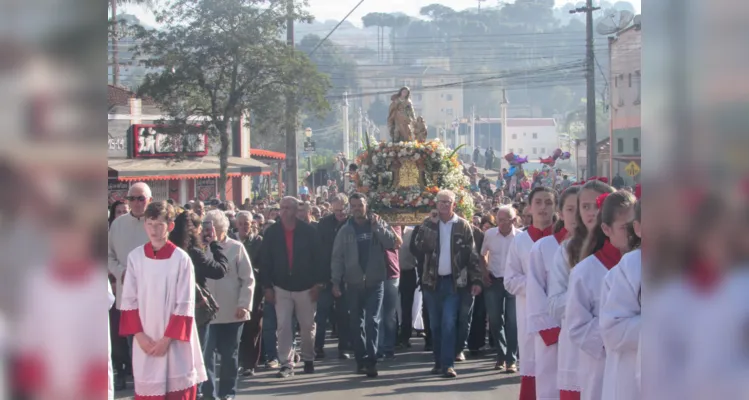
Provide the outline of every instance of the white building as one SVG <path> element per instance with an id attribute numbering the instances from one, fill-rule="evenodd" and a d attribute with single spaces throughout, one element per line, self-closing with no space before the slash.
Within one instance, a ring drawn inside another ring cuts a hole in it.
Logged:
<path id="1" fill-rule="evenodd" d="M 505 148 L 508 154 L 510 152 L 523 157 L 527 156 L 530 164 L 538 164 L 541 158 L 549 157 L 555 149 L 559 148 L 559 141 L 557 133 L 556 123 L 553 118 L 507 118 L 507 131 L 505 137 L 507 141 Z"/>

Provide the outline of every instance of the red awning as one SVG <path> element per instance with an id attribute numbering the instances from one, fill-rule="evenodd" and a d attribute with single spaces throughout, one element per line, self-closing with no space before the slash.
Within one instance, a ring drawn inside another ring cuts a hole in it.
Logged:
<path id="1" fill-rule="evenodd" d="M 166 180 L 182 180 L 195 179 L 218 178 L 220 174 L 183 174 L 179 175 L 171 175 L 149 176 L 127 177 L 121 177 L 117 180 L 124 181 L 130 181 L 134 182 L 147 180 L 151 181 Z M 249 173 L 228 173 L 226 177 L 232 178 L 244 176 L 271 175 L 270 170 L 265 172 Z"/>
<path id="2" fill-rule="evenodd" d="M 256 149 L 250 148 L 250 156 L 254 158 L 262 159 L 266 159 L 285 160 L 287 156 L 283 153 L 266 150 L 260 149 Z"/>

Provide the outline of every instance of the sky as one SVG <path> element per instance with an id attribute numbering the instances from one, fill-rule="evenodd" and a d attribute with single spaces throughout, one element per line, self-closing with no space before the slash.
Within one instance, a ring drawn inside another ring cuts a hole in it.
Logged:
<path id="1" fill-rule="evenodd" d="M 361 17 L 371 12 L 402 12 L 416 17 L 422 7 L 432 4 L 437 3 L 459 10 L 476 7 L 478 0 L 365 0 L 347 20 L 358 26 L 361 26 Z M 317 20 L 323 21 L 331 19 L 338 21 L 344 17 L 361 0 L 309 0 L 309 10 Z M 125 6 L 125 11 L 134 14 L 146 24 L 156 26 L 155 20 L 151 12 L 135 6 Z M 555 6 L 561 6 L 569 2 L 576 3 L 582 0 L 555 0 Z M 641 10 L 641 0 L 626 0 L 631 3 L 638 12 Z M 481 6 L 496 6 L 499 0 L 484 0 Z M 612 4 L 616 0 L 609 0 Z M 594 4 L 598 2 L 594 0 Z"/>

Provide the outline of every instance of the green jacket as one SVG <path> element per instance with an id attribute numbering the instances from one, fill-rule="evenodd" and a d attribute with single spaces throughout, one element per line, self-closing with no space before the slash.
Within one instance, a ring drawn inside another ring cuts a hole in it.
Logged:
<path id="1" fill-rule="evenodd" d="M 334 242 L 331 264 L 331 277 L 334 285 L 339 285 L 343 281 L 348 285 L 369 284 L 374 284 L 385 281 L 387 277 L 387 271 L 385 249 L 395 249 L 395 235 L 386 222 L 381 220 L 379 224 L 372 227 L 372 236 L 365 276 L 364 272 L 359 264 L 358 248 L 353 217 L 339 229 Z"/>
<path id="2" fill-rule="evenodd" d="M 479 267 L 478 256 L 473 237 L 473 231 L 469 222 L 462 218 L 458 217 L 458 221 L 452 225 L 452 239 L 450 243 L 452 275 L 456 288 L 462 288 L 472 284 L 482 286 L 482 274 Z M 416 247 L 425 253 L 426 258 L 422 280 L 422 287 L 428 290 L 435 290 L 438 276 L 438 262 L 440 255 L 440 235 L 439 226 L 427 218 L 419 228 L 415 241 Z"/>

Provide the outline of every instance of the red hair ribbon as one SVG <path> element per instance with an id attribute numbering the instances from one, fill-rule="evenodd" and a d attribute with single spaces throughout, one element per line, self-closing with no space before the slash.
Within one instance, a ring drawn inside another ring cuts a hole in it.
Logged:
<path id="1" fill-rule="evenodd" d="M 637 199 L 640 200 L 641 196 L 641 184 L 636 184 L 634 190 L 634 194 Z"/>
<path id="2" fill-rule="evenodd" d="M 600 195 L 599 195 L 596 200 L 596 204 L 598 209 L 601 209 L 605 200 L 609 195 L 611 193 L 604 193 Z"/>

